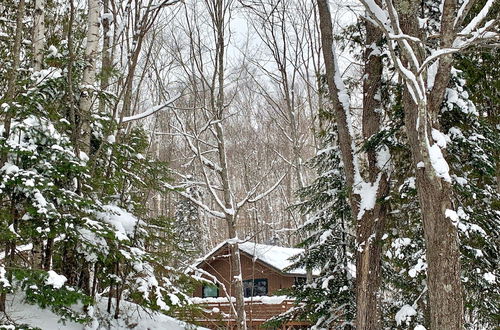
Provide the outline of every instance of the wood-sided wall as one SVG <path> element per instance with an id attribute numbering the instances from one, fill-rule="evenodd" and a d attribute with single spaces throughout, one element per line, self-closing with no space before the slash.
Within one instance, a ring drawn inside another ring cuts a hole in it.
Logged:
<path id="1" fill-rule="evenodd" d="M 294 276 L 284 276 L 262 263 L 258 261 L 253 262 L 249 256 L 242 252 L 241 252 L 242 280 L 259 279 L 268 279 L 268 295 L 276 294 L 279 289 L 290 288 L 294 283 Z M 219 281 L 223 283 L 229 292 L 230 296 L 233 296 L 230 283 L 232 278 L 235 274 L 231 274 L 230 254 L 228 248 L 224 247 L 215 254 L 211 260 L 208 260 L 200 267 L 205 271 L 215 276 Z M 202 288 L 200 285 L 194 292 L 194 297 L 202 297 Z M 224 297 L 225 296 L 222 288 L 219 288 L 219 297 Z"/>

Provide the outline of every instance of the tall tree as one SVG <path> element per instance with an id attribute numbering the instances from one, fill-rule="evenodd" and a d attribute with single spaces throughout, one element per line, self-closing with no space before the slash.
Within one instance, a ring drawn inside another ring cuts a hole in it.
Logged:
<path id="1" fill-rule="evenodd" d="M 404 107 L 406 131 L 412 154 L 412 163 L 416 170 L 416 185 L 422 214 L 428 266 L 428 286 L 430 301 L 430 323 L 432 329 L 460 329 L 463 325 L 463 298 L 460 274 L 461 270 L 457 228 L 454 223 L 458 217 L 452 198 L 449 168 L 442 151 L 446 147 L 438 118 L 450 77 L 452 65 L 452 54 L 474 45 L 487 42 L 499 37 L 497 33 L 489 31 L 494 27 L 494 20 L 483 22 L 494 1 L 487 1 L 476 18 L 464 26 L 463 19 L 471 8 L 473 1 L 465 1 L 459 8 L 456 1 L 444 0 L 436 15 L 424 11 L 425 16 L 420 19 L 429 19 L 426 24 L 419 24 L 419 15 L 422 9 L 419 3 L 405 0 L 395 1 L 384 0 L 382 7 L 373 0 L 360 0 L 365 7 L 371 20 L 376 23 L 388 40 L 389 54 L 405 85 Z"/>
<path id="2" fill-rule="evenodd" d="M 97 67 L 97 62 L 100 33 L 100 8 L 99 1 L 95 0 L 88 0 L 88 7 L 87 26 L 85 52 L 85 67 L 83 71 L 82 83 L 83 89 L 79 105 L 79 111 L 81 130 L 81 137 L 80 142 L 81 146 L 80 150 L 84 151 L 88 155 L 90 155 L 91 133 L 91 120 L 95 86 Z"/>
<path id="3" fill-rule="evenodd" d="M 380 329 L 379 289 L 381 274 L 381 246 L 380 242 L 385 224 L 386 204 L 382 202 L 388 192 L 388 163 L 390 156 L 387 148 L 366 148 L 366 155 L 368 162 L 367 168 L 361 168 L 361 156 L 355 146 L 355 134 L 352 122 L 349 95 L 342 80 L 337 61 L 338 55 L 334 53 L 332 19 L 327 0 L 318 0 L 318 6 L 323 55 L 324 59 L 329 94 L 334 110 L 335 120 L 337 124 L 338 138 L 343 164 L 352 217 L 356 220 L 356 308 L 356 326 L 362 329 Z M 381 120 L 380 113 L 382 109 L 379 102 L 379 85 L 381 74 L 381 62 L 374 56 L 370 56 L 371 52 L 368 50 L 365 58 L 367 75 L 364 82 L 363 127 L 363 137 L 366 141 L 381 130 Z M 376 48 L 380 36 L 372 27 L 367 26 L 367 43 Z"/>

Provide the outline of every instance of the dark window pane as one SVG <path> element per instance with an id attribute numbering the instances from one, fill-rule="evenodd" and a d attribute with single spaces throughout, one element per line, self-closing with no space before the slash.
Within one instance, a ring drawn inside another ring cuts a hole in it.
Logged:
<path id="1" fill-rule="evenodd" d="M 254 295 L 257 296 L 266 296 L 268 293 L 268 283 L 267 279 L 259 279 L 254 281 Z"/>
<path id="2" fill-rule="evenodd" d="M 203 287 L 203 292 L 202 294 L 203 298 L 210 297 L 218 297 L 218 287 L 213 285 L 206 285 L 204 286 Z"/>
<path id="3" fill-rule="evenodd" d="M 244 282 L 243 280 L 244 297 L 249 297 L 253 296 L 253 281 L 251 280 L 245 280 Z"/>
<path id="4" fill-rule="evenodd" d="M 302 285 L 306 283 L 306 277 L 295 277 L 294 285 L 297 286 Z"/>
<path id="5" fill-rule="evenodd" d="M 245 297 L 258 296 L 266 296 L 268 293 L 268 283 L 267 279 L 257 279 L 253 280 L 247 280 L 243 281 L 244 295 Z"/>

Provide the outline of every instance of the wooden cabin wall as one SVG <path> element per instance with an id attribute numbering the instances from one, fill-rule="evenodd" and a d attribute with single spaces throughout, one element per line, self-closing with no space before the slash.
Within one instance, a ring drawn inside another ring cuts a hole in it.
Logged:
<path id="1" fill-rule="evenodd" d="M 276 294 L 279 289 L 290 288 L 294 283 L 294 276 L 284 276 L 270 268 L 258 262 L 259 261 L 254 262 L 245 254 L 241 253 L 242 277 L 243 280 L 258 279 L 264 278 L 268 279 L 268 295 Z M 230 295 L 232 295 L 233 288 L 231 288 L 230 281 L 232 277 L 230 273 L 231 267 L 229 251 L 225 250 L 221 250 L 218 254 L 213 260 L 201 267 L 204 270 L 217 277 L 217 279 L 223 283 L 229 291 L 231 290 Z M 202 288 L 200 285 L 194 292 L 194 297 L 202 297 Z M 224 296 L 223 290 L 219 288 L 219 296 Z"/>

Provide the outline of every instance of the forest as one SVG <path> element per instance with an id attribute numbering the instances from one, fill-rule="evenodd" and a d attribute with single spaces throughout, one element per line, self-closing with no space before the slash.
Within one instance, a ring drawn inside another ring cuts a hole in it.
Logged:
<path id="1" fill-rule="evenodd" d="M 500 2 L 491 0 L 0 0 L 0 329 L 82 330 L 115 329 L 358 329 L 362 330 L 403 329 L 421 330 L 496 329 L 500 323 L 500 19 Z M 291 305 L 255 326 L 252 304 L 284 304 L 285 298 Z M 226 280 L 206 268 L 216 259 L 225 261 Z M 260 277 L 247 275 L 247 262 L 265 269 Z M 273 278 L 292 283 L 273 292 Z M 212 314 L 220 314 L 218 326 L 205 322 Z M 220 312 L 222 298 L 228 309 Z"/>

